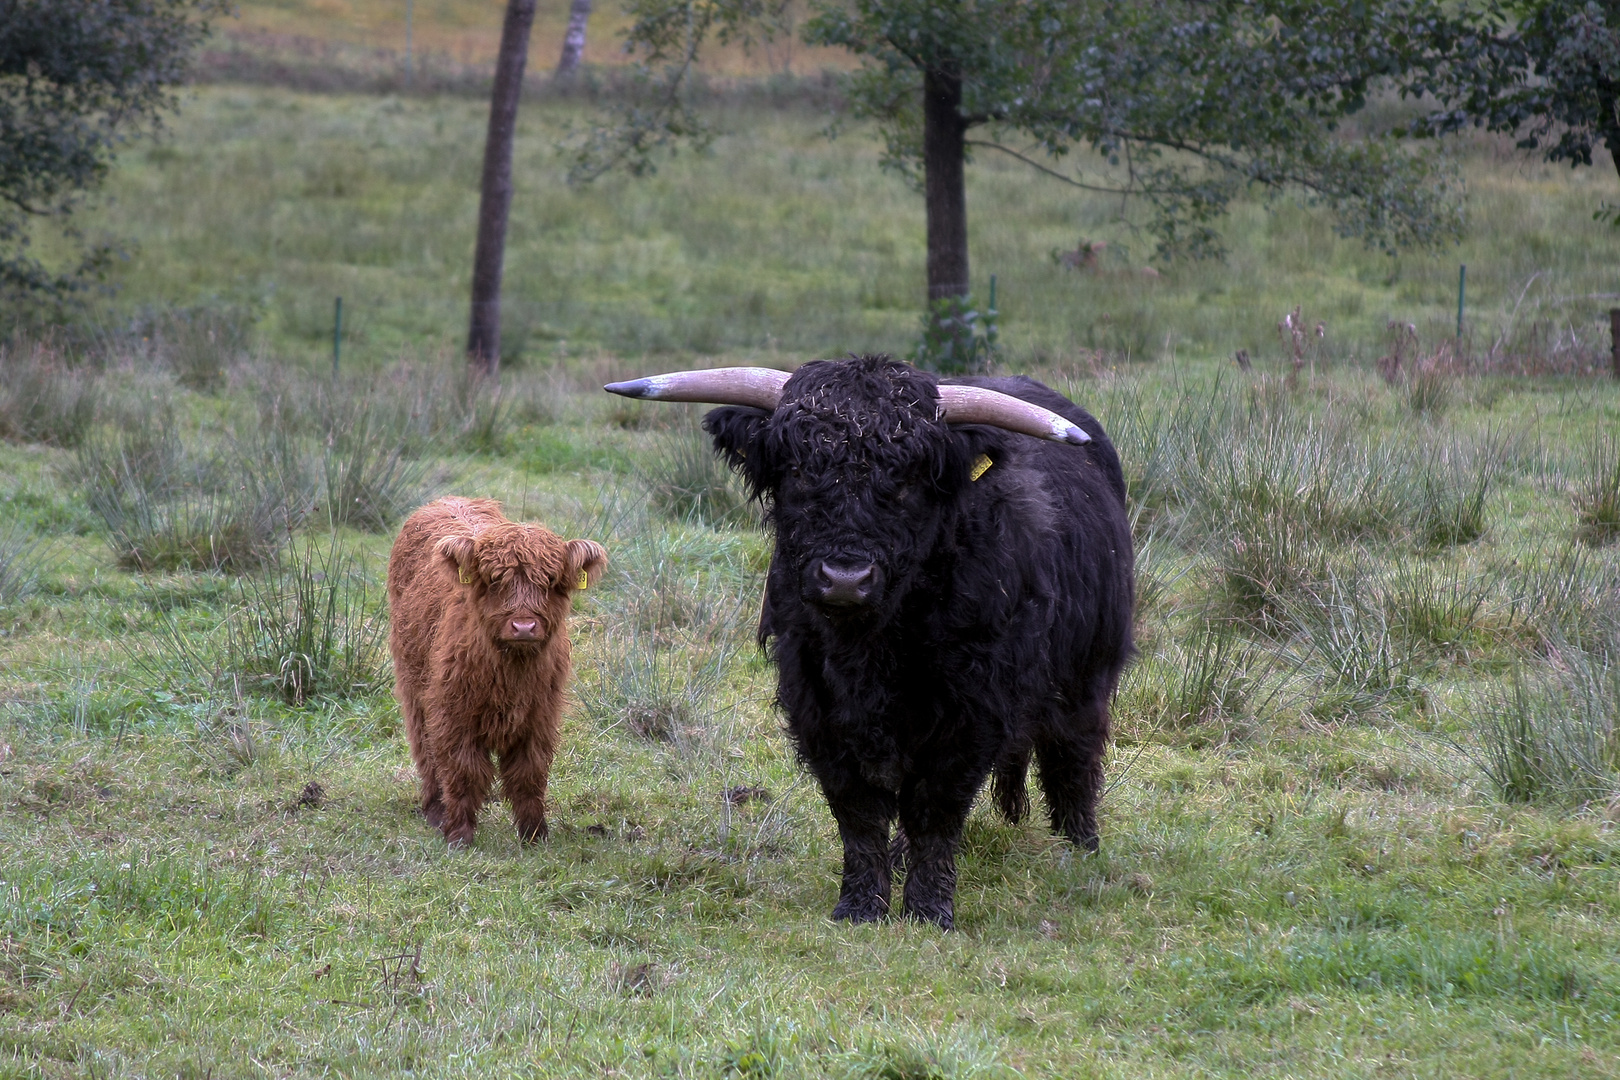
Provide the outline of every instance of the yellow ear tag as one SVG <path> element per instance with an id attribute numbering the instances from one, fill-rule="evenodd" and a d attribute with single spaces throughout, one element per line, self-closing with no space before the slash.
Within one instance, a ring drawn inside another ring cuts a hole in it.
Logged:
<path id="1" fill-rule="evenodd" d="M 581 591 L 587 590 L 589 584 L 587 571 L 581 569 L 576 588 Z"/>
<path id="2" fill-rule="evenodd" d="M 470 584 L 474 582 L 474 578 L 464 566 L 459 566 L 458 571 L 459 581 L 463 584 Z"/>
<path id="3" fill-rule="evenodd" d="M 977 481 L 986 471 L 992 467 L 993 461 L 986 455 L 980 454 L 973 462 L 970 472 L 970 480 Z"/>

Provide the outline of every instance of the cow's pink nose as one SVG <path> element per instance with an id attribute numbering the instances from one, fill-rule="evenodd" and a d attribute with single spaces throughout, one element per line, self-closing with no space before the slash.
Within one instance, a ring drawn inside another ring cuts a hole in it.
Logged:
<path id="1" fill-rule="evenodd" d="M 537 620 L 511 620 L 512 637 L 519 638 L 534 638 L 536 629 Z"/>

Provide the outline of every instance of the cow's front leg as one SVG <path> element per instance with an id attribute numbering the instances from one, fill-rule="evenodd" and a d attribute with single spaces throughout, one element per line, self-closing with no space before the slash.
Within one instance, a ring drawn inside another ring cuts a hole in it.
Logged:
<path id="1" fill-rule="evenodd" d="M 828 793 L 828 800 L 839 827 L 844 857 L 840 897 L 831 918 L 859 923 L 877 921 L 889 913 L 891 889 L 889 832 L 895 811 L 893 795 L 869 788 L 859 792 L 844 792 L 840 798 Z"/>
<path id="2" fill-rule="evenodd" d="M 953 928 L 956 879 L 955 854 L 976 787 L 942 784 L 936 779 L 911 781 L 902 792 L 899 808 L 901 828 L 906 836 L 906 874 L 904 890 L 903 911 L 907 917 L 933 923 L 946 930 Z"/>

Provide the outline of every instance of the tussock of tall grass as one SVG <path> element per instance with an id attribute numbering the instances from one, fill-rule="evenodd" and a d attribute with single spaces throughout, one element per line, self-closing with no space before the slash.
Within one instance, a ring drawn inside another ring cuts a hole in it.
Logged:
<path id="1" fill-rule="evenodd" d="M 682 746 L 703 741 L 718 726 L 714 702 L 727 677 L 730 665 L 749 644 L 758 601 L 740 569 L 728 560 L 717 564 L 700 559 L 692 546 L 710 547 L 701 536 L 661 533 L 657 521 L 642 519 L 620 534 L 611 581 L 596 602 L 603 607 L 604 653 L 596 667 L 595 681 L 580 693 L 588 715 L 604 726 L 622 725 L 637 735 Z"/>
<path id="2" fill-rule="evenodd" d="M 429 461 L 421 457 L 406 457 L 410 444 L 408 436 L 391 437 L 379 418 L 376 403 L 366 398 L 351 399 L 335 413 L 322 450 L 323 493 L 328 523 L 332 528 L 349 527 L 380 534 L 392 529 L 413 509 L 430 499 Z"/>
<path id="3" fill-rule="evenodd" d="M 13 442 L 40 443 L 69 448 L 78 446 L 88 435 L 97 417 L 101 390 L 92 370 L 70 364 L 65 353 L 37 341 L 8 345 L 0 344 L 0 438 Z"/>
<path id="4" fill-rule="evenodd" d="M 1259 689 L 1268 665 L 1264 654 L 1251 642 L 1245 640 L 1232 620 L 1204 619 L 1171 656 L 1164 690 L 1163 723 L 1172 730 L 1184 730 L 1204 724 L 1241 721 L 1252 717 Z"/>
<path id="5" fill-rule="evenodd" d="M 596 681 L 583 687 L 580 696 L 588 717 L 605 728 L 622 726 L 639 737 L 685 746 L 704 740 L 716 723 L 716 697 L 724 682 L 729 664 L 738 650 L 732 633 L 702 645 L 672 639 L 655 631 L 631 626 L 609 631 L 599 660 Z"/>
<path id="6" fill-rule="evenodd" d="M 1517 665 L 1507 683 L 1476 696 L 1469 710 L 1478 745 L 1467 748 L 1499 797 L 1506 801 L 1572 804 L 1611 797 L 1617 789 L 1616 765 L 1620 763 L 1620 746 L 1616 742 L 1616 724 L 1620 719 L 1620 667 L 1611 651 L 1590 652 L 1568 643 L 1555 648 L 1554 664 L 1533 671 Z"/>
<path id="7" fill-rule="evenodd" d="M 741 524 L 757 519 L 757 513 L 742 491 L 741 483 L 715 455 L 708 437 L 700 431 L 686 431 L 663 436 L 641 467 L 642 477 L 648 488 L 650 504 L 658 512 L 674 520 L 719 527 Z"/>
<path id="8" fill-rule="evenodd" d="M 1498 593 L 1502 596 L 1510 623 L 1528 635 L 1539 648 L 1560 641 L 1589 642 L 1602 640 L 1612 635 L 1620 624 L 1620 568 L 1597 561 L 1589 549 L 1570 543 L 1495 567 Z"/>
<path id="9" fill-rule="evenodd" d="M 1280 511 L 1263 511 L 1241 503 L 1234 506 L 1225 529 L 1211 530 L 1212 558 L 1218 603 L 1232 616 L 1247 620 L 1271 632 L 1285 626 L 1289 609 L 1301 595 L 1307 594 L 1330 575 L 1328 554 L 1306 525 Z"/>
<path id="10" fill-rule="evenodd" d="M 1108 391 L 1100 405 L 1124 463 L 1129 494 L 1139 522 L 1170 533 L 1239 538 L 1236 564 L 1275 552 L 1285 565 L 1302 545 L 1387 541 L 1408 535 L 1428 549 L 1470 543 L 1487 529 L 1489 496 L 1499 483 L 1508 446 L 1493 434 L 1475 443 L 1425 429 L 1394 438 L 1372 426 L 1359 404 L 1315 406 L 1273 381 L 1241 389 L 1219 377 L 1210 385 L 1144 389 L 1142 384 Z M 1239 573 L 1261 583 L 1279 574 L 1239 566 Z"/>
<path id="11" fill-rule="evenodd" d="M 253 315 L 244 308 L 216 303 L 149 311 L 134 321 L 124 336 L 128 346 L 134 345 L 147 362 L 169 371 L 177 384 L 197 393 L 217 394 L 226 389 L 231 369 L 248 362 L 252 351 Z"/>
<path id="12" fill-rule="evenodd" d="M 1489 436 L 1481 446 L 1465 447 L 1455 442 L 1430 446 L 1423 465 L 1421 484 L 1416 487 L 1412 521 L 1413 530 L 1420 543 L 1432 549 L 1470 543 L 1484 535 L 1487 527 L 1487 502 L 1501 470 L 1503 448 Z"/>
<path id="13" fill-rule="evenodd" d="M 320 543 L 309 533 L 273 557 L 262 573 L 243 577 L 238 586 L 238 604 L 226 621 L 223 639 L 224 672 L 235 685 L 298 705 L 316 697 L 335 698 L 363 697 L 381 690 L 390 677 L 381 591 L 372 585 L 369 567 L 333 536 Z"/>
<path id="14" fill-rule="evenodd" d="M 278 551 L 291 531 L 309 512 L 314 489 L 299 457 L 288 441 L 272 431 L 248 442 L 198 449 L 184 445 L 172 424 L 160 422 L 145 428 L 99 435 L 83 443 L 67 473 L 99 520 L 101 533 L 120 565 L 146 571 L 184 568 L 239 571 L 264 563 Z"/>
<path id="15" fill-rule="evenodd" d="M 1386 625 L 1416 650 L 1425 650 L 1446 658 L 1464 658 L 1471 649 L 1482 645 L 1488 617 L 1487 605 L 1494 592 L 1494 582 L 1486 575 L 1470 571 L 1455 563 L 1436 564 L 1429 561 L 1401 558 L 1378 585 L 1378 599 Z"/>
<path id="16" fill-rule="evenodd" d="M 1585 464 L 1585 472 L 1574 495 L 1577 523 L 1577 534 L 1582 541 L 1593 546 L 1602 546 L 1620 538 L 1620 440 L 1611 434 L 1604 434 L 1588 451 Z"/>
<path id="17" fill-rule="evenodd" d="M 1330 573 L 1326 581 L 1289 601 L 1286 613 L 1296 635 L 1292 647 L 1297 671 L 1312 671 L 1316 682 L 1305 709 L 1321 721 L 1363 717 L 1381 708 L 1393 696 L 1411 693 L 1418 685 L 1413 673 L 1415 658 L 1409 643 L 1391 629 L 1382 603 L 1358 570 Z"/>
<path id="18" fill-rule="evenodd" d="M 46 545 L 20 516 L 14 515 L 0 521 L 0 609 L 25 599 L 36 590 L 45 559 Z"/>

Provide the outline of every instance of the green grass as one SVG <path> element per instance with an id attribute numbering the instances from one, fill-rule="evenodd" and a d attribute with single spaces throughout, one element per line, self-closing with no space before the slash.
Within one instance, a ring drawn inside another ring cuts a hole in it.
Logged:
<path id="1" fill-rule="evenodd" d="M 858 137 L 823 143 L 813 116 L 737 112 L 712 157 L 681 157 L 651 181 L 567 192 L 546 146 L 573 106 L 529 108 L 508 286 L 524 349 L 495 399 L 449 378 L 464 310 L 479 109 L 469 102 L 327 98 L 227 87 L 195 95 L 166 145 L 128 151 L 96 223 L 141 240 L 96 336 L 0 369 L 0 561 L 28 585 L 0 592 L 0 1076 L 150 1076 L 1601 1077 L 1620 1072 L 1619 547 L 1591 534 L 1613 456 L 1592 451 L 1620 420 L 1620 387 L 1586 377 L 1461 374 L 1434 358 L 1461 259 L 1482 312 L 1530 308 L 1578 329 L 1601 301 L 1551 302 L 1612 289 L 1612 239 L 1586 227 L 1605 176 L 1518 169 L 1471 149 L 1464 159 L 1482 228 L 1464 252 L 1392 264 L 1339 242 L 1306 210 L 1240 208 L 1230 267 L 1168 267 L 1162 279 L 1061 272 L 1046 252 L 1106 223 L 1103 209 L 986 161 L 972 170 L 976 267 L 998 274 L 1010 370 L 1031 370 L 1095 412 L 1116 438 L 1130 481 L 1141 563 L 1140 661 L 1122 686 L 1097 858 L 975 807 L 961 851 L 956 930 L 832 924 L 840 850 L 829 813 L 781 734 L 772 670 L 750 642 L 770 542 L 689 452 L 696 409 L 623 404 L 594 389 L 607 376 L 708 358 L 754 363 L 909 343 L 921 280 L 921 211 Z M 455 854 L 421 821 L 398 713 L 368 651 L 346 675 L 345 641 L 369 651 L 389 534 L 364 514 L 332 535 L 332 495 L 366 462 L 334 470 L 340 429 L 362 414 L 387 455 L 374 504 L 401 487 L 500 497 L 514 514 L 605 543 L 613 562 L 574 616 L 577 685 L 551 787 L 551 839 L 522 849 L 503 805 L 490 805 L 471 849 Z M 277 559 L 218 571 L 126 569 L 74 468 L 79 455 L 145 420 L 197 461 L 234 462 L 269 438 L 309 509 Z M 212 326 L 196 312 L 248 312 L 220 378 L 147 328 Z M 1276 318 L 1314 297 L 1331 329 L 1302 378 L 1285 380 Z M 1419 323 L 1429 387 L 1375 374 L 1392 318 Z M 323 376 L 331 296 L 341 290 L 354 333 L 337 386 Z M 320 653 L 336 680 L 278 683 L 285 657 Z M 1511 333 L 1501 363 L 1563 363 Z M 1225 357 L 1247 346 L 1259 370 L 1241 376 Z M 263 631 L 277 609 L 291 644 Z"/>

